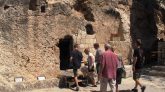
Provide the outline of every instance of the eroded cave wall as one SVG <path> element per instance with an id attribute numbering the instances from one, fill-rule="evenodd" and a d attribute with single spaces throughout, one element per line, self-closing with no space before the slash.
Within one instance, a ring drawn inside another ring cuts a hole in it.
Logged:
<path id="1" fill-rule="evenodd" d="M 131 31 L 131 35 L 133 42 L 133 43 L 138 39 L 140 39 L 142 43 L 142 46 L 144 50 L 146 58 L 145 60 L 145 64 L 147 65 L 152 64 L 156 64 L 157 60 L 157 55 L 160 53 L 157 53 L 158 47 L 158 42 L 163 41 L 165 36 L 164 34 L 165 30 L 165 26 L 163 22 L 164 14 L 164 7 L 163 9 L 164 4 L 159 2 L 159 0 L 145 0 L 141 1 L 137 0 L 133 0 L 132 5 L 130 12 L 130 20 L 131 24 L 130 26 L 131 28 L 130 33 Z"/>
<path id="2" fill-rule="evenodd" d="M 38 75 L 44 75 L 48 78 L 52 78 L 56 77 L 59 73 L 59 61 L 60 51 L 58 47 L 59 40 L 64 38 L 67 34 L 73 37 L 74 43 L 80 43 L 82 51 L 88 47 L 92 49 L 92 52 L 94 52 L 93 43 L 97 42 L 101 44 L 102 50 L 104 43 L 110 42 L 115 48 L 118 52 L 122 53 L 124 58 L 125 62 L 127 62 L 131 55 L 131 46 L 129 28 L 130 23 L 129 20 L 129 4 L 124 5 L 123 4 L 116 5 L 116 2 L 107 1 L 101 0 L 84 0 L 50 0 L 36 0 L 35 5 L 29 0 L 1 0 L 0 3 L 0 39 L 0 66 L 1 70 L 0 73 L 4 80 L 8 82 L 14 82 L 14 77 L 23 76 L 27 82 L 28 81 L 35 80 Z M 92 31 L 95 33 L 91 33 L 86 31 L 88 31 Z M 78 7 L 77 5 L 81 5 L 83 7 Z"/>
<path id="3" fill-rule="evenodd" d="M 143 1 L 133 0 L 132 8 L 131 13 L 131 29 L 132 29 L 131 31 L 133 40 L 137 39 L 141 39 L 144 46 L 144 47 L 151 48 L 153 41 L 157 39 L 157 32 L 158 30 L 156 24 L 155 16 L 155 12 L 154 10 L 156 6 L 156 0 L 151 0 L 153 1 L 147 0 Z"/>

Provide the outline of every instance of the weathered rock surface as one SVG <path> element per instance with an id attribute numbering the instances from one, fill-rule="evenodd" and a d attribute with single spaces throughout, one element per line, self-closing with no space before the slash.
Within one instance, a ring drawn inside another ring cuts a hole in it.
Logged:
<path id="1" fill-rule="evenodd" d="M 148 47 L 152 46 L 153 43 L 157 36 L 164 39 L 165 21 L 164 23 L 165 16 L 162 2 L 159 8 L 153 8 L 152 6 L 153 11 L 148 13 L 145 12 L 143 6 L 141 9 L 141 4 L 128 0 L 128 2 L 120 0 L 119 1 L 103 0 L 0 0 L 0 52 L 0 78 L 2 79 L 0 83 L 4 85 L 7 85 L 14 82 L 14 77 L 19 77 L 21 76 L 25 79 L 23 80 L 28 82 L 36 80 L 36 76 L 44 75 L 48 79 L 56 77 L 59 75 L 60 52 L 60 48 L 58 46 L 60 40 L 69 35 L 73 38 L 73 42 L 81 44 L 82 50 L 87 47 L 91 48 L 93 53 L 93 43 L 97 42 L 100 43 L 102 48 L 104 44 L 108 42 L 112 44 L 118 52 L 122 53 L 125 63 L 131 60 L 132 52 L 131 39 L 135 40 L 140 38 L 145 45 L 144 46 Z M 158 20 L 154 22 L 154 18 L 158 18 Z M 147 41 L 153 38 L 153 41 L 149 42 Z M 147 6 L 149 2 L 145 2 Z"/>

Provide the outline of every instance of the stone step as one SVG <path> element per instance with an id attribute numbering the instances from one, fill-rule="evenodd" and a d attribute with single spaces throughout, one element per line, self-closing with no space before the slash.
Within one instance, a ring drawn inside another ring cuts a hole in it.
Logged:
<path id="1" fill-rule="evenodd" d="M 152 69 L 153 70 L 161 71 L 165 72 L 165 66 L 153 66 Z"/>
<path id="2" fill-rule="evenodd" d="M 131 74 L 133 74 L 132 67 L 132 66 L 133 65 L 124 65 L 126 74 L 125 78 L 126 76 L 126 78 L 134 76 Z"/>
<path id="3" fill-rule="evenodd" d="M 146 75 L 155 76 L 165 77 L 165 72 L 154 70 L 149 70 L 149 71 L 145 73 Z"/>

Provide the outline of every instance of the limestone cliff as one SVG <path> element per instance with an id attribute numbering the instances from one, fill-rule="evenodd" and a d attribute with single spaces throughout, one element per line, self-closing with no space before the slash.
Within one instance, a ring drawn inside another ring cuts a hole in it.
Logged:
<path id="1" fill-rule="evenodd" d="M 140 1 L 136 0 L 119 0 L 115 1 L 107 0 L 0 0 L 0 66 L 0 74 L 2 78 L 4 84 L 14 82 L 14 77 L 24 76 L 25 81 L 31 81 L 36 80 L 36 76 L 45 75 L 48 79 L 56 77 L 59 73 L 60 67 L 60 59 L 68 59 L 69 54 L 72 49 L 73 43 L 77 43 L 81 44 L 81 48 L 82 50 L 87 47 L 91 48 L 93 53 L 93 43 L 97 42 L 100 43 L 102 48 L 103 48 L 104 43 L 110 42 L 118 52 L 122 53 L 124 61 L 128 63 L 132 56 L 132 42 L 136 39 L 141 39 L 147 49 L 149 47 L 154 43 L 155 39 L 160 37 L 164 39 L 165 25 L 164 27 L 165 21 L 165 11 L 163 2 L 159 4 L 156 0 L 145 2 Z"/>

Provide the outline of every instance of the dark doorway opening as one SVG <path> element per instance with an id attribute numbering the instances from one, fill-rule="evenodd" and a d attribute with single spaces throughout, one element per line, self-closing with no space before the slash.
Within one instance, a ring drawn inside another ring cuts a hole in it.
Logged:
<path id="1" fill-rule="evenodd" d="M 46 9 L 47 8 L 43 5 L 42 7 L 41 5 L 41 12 L 44 13 L 45 13 Z"/>
<path id="2" fill-rule="evenodd" d="M 72 36 L 68 35 L 65 36 L 65 37 L 59 40 L 59 42 L 58 46 L 60 50 L 60 70 L 64 70 L 71 69 L 72 68 L 70 62 L 70 58 L 71 52 L 73 49 L 73 40 Z"/>
<path id="3" fill-rule="evenodd" d="M 86 32 L 88 35 L 92 35 L 96 32 L 93 30 L 93 28 L 92 24 L 88 24 L 84 27 L 86 28 Z"/>

